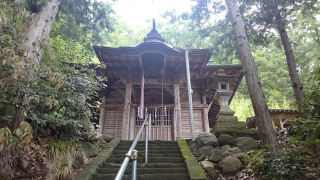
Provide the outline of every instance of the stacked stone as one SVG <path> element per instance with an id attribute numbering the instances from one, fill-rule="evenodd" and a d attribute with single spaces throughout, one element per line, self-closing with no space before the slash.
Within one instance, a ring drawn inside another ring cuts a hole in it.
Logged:
<path id="1" fill-rule="evenodd" d="M 189 141 L 189 144 L 193 154 L 197 157 L 206 171 L 208 175 L 211 179 L 217 179 L 219 176 L 216 170 L 220 170 L 223 176 L 231 176 L 237 174 L 240 170 L 244 162 L 244 157 L 247 156 L 246 152 L 257 148 L 255 140 L 249 137 L 241 137 L 235 138 L 232 136 L 225 134 L 220 135 L 218 139 L 216 136 L 210 133 L 200 133 L 194 142 Z"/>

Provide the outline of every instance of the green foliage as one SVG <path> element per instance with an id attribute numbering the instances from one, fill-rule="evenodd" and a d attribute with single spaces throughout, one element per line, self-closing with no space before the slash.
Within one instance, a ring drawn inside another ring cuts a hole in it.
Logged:
<path id="1" fill-rule="evenodd" d="M 287 180 L 300 179 L 305 177 L 307 171 L 306 168 L 306 164 L 303 157 L 301 155 L 303 154 L 300 150 L 296 149 L 283 149 L 279 151 L 278 157 L 272 159 L 271 153 L 264 150 L 259 150 L 251 151 L 250 155 L 245 157 L 245 162 L 249 162 L 248 169 L 252 169 L 252 176 L 258 177 L 262 179 L 269 180 Z"/>
<path id="2" fill-rule="evenodd" d="M 13 98 L 17 98 L 21 99 L 28 95 L 30 91 L 28 86 L 29 78 L 29 74 L 32 69 L 36 67 L 31 61 L 24 56 L 25 52 L 29 51 L 27 47 L 22 46 L 18 44 L 27 36 L 24 32 L 28 27 L 28 23 L 30 22 L 30 13 L 27 12 L 24 7 L 24 1 L 22 0 L 11 3 L 10 1 L 2 0 L 0 2 L 0 11 L 0 82 L 0 125 L 2 127 L 12 120 L 12 116 L 5 114 L 5 107 L 11 105 L 15 106 L 17 108 L 25 108 L 23 104 L 16 101 L 12 101 Z"/>
<path id="3" fill-rule="evenodd" d="M 16 150 L 18 150 L 20 148 L 24 150 L 28 150 L 29 149 L 28 144 L 32 139 L 33 137 L 33 131 L 31 126 L 26 122 L 22 122 L 20 125 L 20 127 L 16 129 L 12 132 L 6 127 L 0 129 L 0 151 L 5 147 L 9 148 L 13 148 Z"/>
<path id="4" fill-rule="evenodd" d="M 20 155 L 20 154 L 29 152 L 30 150 L 29 143 L 32 139 L 33 137 L 33 131 L 31 125 L 30 125 L 26 122 L 22 122 L 19 127 L 12 132 L 10 130 L 8 127 L 0 128 L 0 167 L 1 165 L 0 172 L 0 178 L 5 177 L 13 176 L 13 169 Z"/>
<path id="5" fill-rule="evenodd" d="M 301 142 L 304 141 L 305 141 L 306 145 L 310 147 L 319 146 L 320 146 L 320 123 L 319 118 L 312 117 L 308 119 L 296 118 L 298 119 L 293 119 L 288 122 L 291 122 L 293 124 L 289 127 L 290 131 L 294 132 L 295 136 L 292 138 L 290 140 L 291 143 L 300 143 L 299 145 L 301 145 Z"/>
<path id="6" fill-rule="evenodd" d="M 79 135 L 82 124 L 81 117 L 86 116 L 90 117 L 94 115 L 94 111 L 99 108 L 100 103 L 96 101 L 97 95 L 96 91 L 97 91 L 105 86 L 102 78 L 96 77 L 95 71 L 83 65 L 79 71 L 75 69 L 81 67 L 69 67 L 65 65 L 60 68 L 59 73 L 53 72 L 48 67 L 41 68 L 39 69 L 40 76 L 40 80 L 34 88 L 35 96 L 30 102 L 30 109 L 28 113 L 30 119 L 34 121 L 42 127 L 47 126 L 55 130 L 56 135 L 57 135 L 69 138 L 75 138 Z"/>
<path id="7" fill-rule="evenodd" d="M 253 107 L 250 98 L 244 95 L 237 92 L 233 98 L 231 104 L 230 103 L 230 108 L 235 111 L 235 117 L 236 115 L 239 119 L 239 121 L 247 121 L 245 120 L 249 117 L 253 117 L 254 115 Z M 292 106 L 286 98 L 280 99 L 280 100 L 275 98 L 272 96 L 267 99 L 267 104 L 269 109 L 290 109 L 293 107 Z"/>
<path id="8" fill-rule="evenodd" d="M 247 98 L 243 95 L 238 93 L 234 96 L 230 105 L 230 108 L 235 111 L 235 116 L 237 116 L 240 122 L 241 121 L 247 121 L 245 120 L 249 117 L 253 117 L 254 115 L 253 109 L 251 101 L 251 99 Z"/>

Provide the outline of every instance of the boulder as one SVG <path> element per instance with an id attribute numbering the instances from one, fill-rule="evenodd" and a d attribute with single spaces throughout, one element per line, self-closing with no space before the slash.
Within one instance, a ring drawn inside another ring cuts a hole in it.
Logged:
<path id="1" fill-rule="evenodd" d="M 244 165 L 245 161 L 244 163 L 244 157 L 249 156 L 245 153 L 241 153 L 243 152 L 235 154 L 235 158 L 236 156 Z"/>
<path id="2" fill-rule="evenodd" d="M 98 137 L 98 141 L 99 143 L 101 148 L 102 148 L 106 147 L 107 143 L 106 142 L 102 136 L 100 136 Z"/>
<path id="3" fill-rule="evenodd" d="M 197 143 L 194 141 L 190 141 L 192 140 L 188 141 L 188 144 L 190 148 L 195 144 Z"/>
<path id="4" fill-rule="evenodd" d="M 205 160 L 207 156 L 203 155 L 201 155 L 198 160 L 200 161 L 204 161 Z"/>
<path id="5" fill-rule="evenodd" d="M 216 162 L 217 162 L 221 161 L 224 156 L 221 150 L 217 149 L 213 149 L 211 152 L 210 156 L 209 157 L 209 161 Z"/>
<path id="6" fill-rule="evenodd" d="M 225 145 L 221 147 L 221 150 L 223 153 L 232 147 L 229 145 Z"/>
<path id="7" fill-rule="evenodd" d="M 204 146 L 198 149 L 196 154 L 194 155 L 199 156 L 205 155 L 206 156 L 210 156 L 211 152 L 214 148 L 211 146 Z"/>
<path id="8" fill-rule="evenodd" d="M 113 136 L 105 135 L 103 134 L 102 136 L 106 143 L 109 143 L 113 138 Z"/>
<path id="9" fill-rule="evenodd" d="M 96 147 L 89 142 L 85 141 L 80 141 L 80 144 L 87 158 L 88 157 L 93 157 L 97 156 L 97 155 L 99 151 L 98 147 Z"/>
<path id="10" fill-rule="evenodd" d="M 208 161 L 202 161 L 201 163 L 203 167 L 206 171 L 208 175 L 211 179 L 215 179 L 216 175 L 215 168 L 214 169 L 214 164 Z"/>
<path id="11" fill-rule="evenodd" d="M 231 152 L 229 153 L 236 154 L 242 152 L 240 148 L 236 147 L 232 148 L 231 148 L 226 151 L 227 152 Z"/>
<path id="12" fill-rule="evenodd" d="M 228 151 L 226 151 L 223 153 L 224 157 L 227 157 L 232 155 L 234 154 Z"/>
<path id="13" fill-rule="evenodd" d="M 198 145 L 194 144 L 193 145 L 192 144 L 190 148 L 192 152 L 196 157 L 197 151 L 197 146 Z"/>
<path id="14" fill-rule="evenodd" d="M 232 157 L 227 157 L 227 158 L 219 162 L 218 167 L 222 169 L 222 173 L 226 174 L 227 175 L 234 175 L 238 173 L 242 165 L 241 161 L 238 158 L 234 157 L 230 156 Z"/>
<path id="15" fill-rule="evenodd" d="M 236 138 L 236 146 L 240 148 L 242 152 L 244 152 L 252 150 L 257 149 L 256 141 L 254 139 L 247 137 L 238 137 L 240 138 Z"/>
<path id="16" fill-rule="evenodd" d="M 219 136 L 218 141 L 219 145 L 221 146 L 225 145 L 229 145 L 232 146 L 236 144 L 235 138 L 231 136 L 226 134 L 223 134 Z"/>
<path id="17" fill-rule="evenodd" d="M 197 137 L 195 141 L 196 141 L 197 145 L 197 147 L 198 149 L 204 146 L 210 146 L 215 147 L 219 145 L 217 139 L 215 135 L 211 134 L 212 133 L 202 132 L 204 133 L 200 133 Z"/>

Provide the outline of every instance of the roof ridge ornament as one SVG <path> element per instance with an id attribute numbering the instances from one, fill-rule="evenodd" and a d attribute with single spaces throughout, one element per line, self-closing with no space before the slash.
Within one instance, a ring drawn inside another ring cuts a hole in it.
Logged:
<path id="1" fill-rule="evenodd" d="M 165 42 L 165 41 L 158 32 L 155 28 L 156 26 L 155 19 L 153 19 L 153 29 L 148 33 L 147 37 L 144 38 L 143 41 L 149 41 L 156 40 L 160 41 Z"/>

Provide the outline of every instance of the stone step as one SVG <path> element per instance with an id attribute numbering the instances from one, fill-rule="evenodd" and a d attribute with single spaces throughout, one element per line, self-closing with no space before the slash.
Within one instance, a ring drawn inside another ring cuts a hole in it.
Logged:
<path id="1" fill-rule="evenodd" d="M 148 150 L 148 154 L 169 154 L 167 153 L 181 154 L 181 151 L 179 150 Z M 125 150 L 115 150 L 111 153 L 114 155 L 116 155 L 120 154 L 124 155 L 128 152 L 129 148 Z M 145 151 L 144 150 L 140 150 L 140 152 L 138 149 L 138 155 L 142 153 L 144 154 Z"/>
<path id="2" fill-rule="evenodd" d="M 177 142 L 175 141 L 148 141 L 148 144 L 162 144 L 169 145 L 167 144 L 177 145 Z M 130 147 L 133 142 L 134 141 L 128 141 L 122 140 L 119 144 L 119 145 L 124 144 L 129 144 Z M 138 141 L 137 145 L 145 144 L 145 141 Z"/>
<path id="3" fill-rule="evenodd" d="M 141 168 L 186 168 L 186 164 L 184 163 L 149 163 L 144 165 L 139 163 L 138 164 L 138 169 Z M 104 162 L 102 166 L 102 168 L 118 168 L 118 170 L 121 166 L 121 164 L 122 162 L 117 164 L 117 163 Z M 130 162 L 127 167 L 131 167 L 132 165 Z"/>
<path id="4" fill-rule="evenodd" d="M 187 169 L 185 168 L 153 168 L 141 167 L 140 165 L 137 169 L 137 173 L 138 175 L 147 174 L 154 174 L 158 173 L 169 174 L 184 173 L 188 173 Z M 97 170 L 97 174 L 117 174 L 119 168 L 100 168 L 98 169 Z M 125 170 L 125 175 L 131 175 L 132 171 L 132 166 L 129 166 L 128 164 L 126 171 Z"/>
<path id="5" fill-rule="evenodd" d="M 165 148 L 178 147 L 177 145 L 148 145 L 148 148 L 161 148 L 161 149 Z M 145 149 L 145 146 L 143 145 L 138 145 L 134 148 L 137 149 Z M 131 148 L 129 147 L 131 146 L 122 145 L 118 145 L 117 148 L 119 147 L 121 148 L 125 147 L 127 149 Z"/>
<path id="6" fill-rule="evenodd" d="M 149 145 L 148 150 L 179 150 L 181 149 L 177 146 L 150 146 Z M 118 146 L 115 148 L 115 152 L 117 150 L 129 150 L 130 147 L 124 146 Z M 143 146 L 137 146 L 135 149 L 139 150 L 137 151 L 141 150 L 143 150 L 146 148 Z"/>
<path id="7" fill-rule="evenodd" d="M 160 153 L 162 154 L 156 153 L 152 153 L 148 152 L 148 157 L 177 157 L 181 158 L 182 156 L 180 152 L 180 154 L 178 153 Z M 119 154 L 115 154 L 110 157 L 123 157 L 123 158 L 125 157 L 125 153 L 121 153 Z M 138 158 L 145 157 L 145 153 L 143 152 L 138 152 Z"/>
<path id="8" fill-rule="evenodd" d="M 148 163 L 185 163 L 184 158 L 174 157 L 148 157 Z M 109 162 L 118 164 L 119 162 L 121 165 L 122 161 L 123 163 L 124 157 L 113 157 L 111 156 L 107 161 Z M 138 159 L 138 163 L 143 162 L 145 161 L 143 156 Z"/>
<path id="9" fill-rule="evenodd" d="M 158 174 L 153 174 L 137 175 L 137 179 L 140 180 L 190 180 L 189 174 L 187 173 L 166 174 L 157 173 Z M 115 178 L 116 174 L 93 174 L 92 177 L 92 179 L 97 180 L 112 180 Z M 123 180 L 131 180 L 131 175 L 124 175 L 122 179 Z"/>

